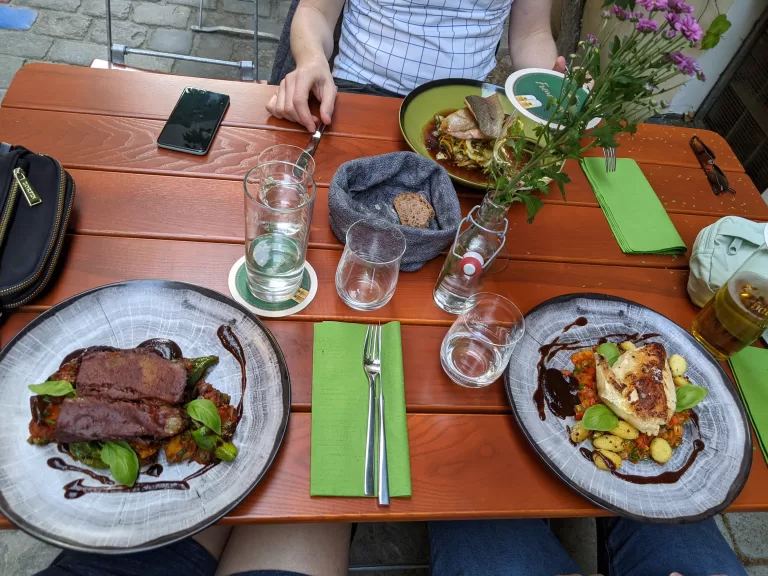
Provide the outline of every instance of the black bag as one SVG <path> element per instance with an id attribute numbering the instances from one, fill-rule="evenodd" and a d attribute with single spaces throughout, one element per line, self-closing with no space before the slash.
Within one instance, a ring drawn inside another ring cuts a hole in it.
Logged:
<path id="1" fill-rule="evenodd" d="M 26 304 L 39 295 L 52 277 L 60 256 L 74 199 L 75 185 L 71 177 L 54 158 L 33 153 L 25 148 L 1 143 L 0 148 L 0 312 Z"/>

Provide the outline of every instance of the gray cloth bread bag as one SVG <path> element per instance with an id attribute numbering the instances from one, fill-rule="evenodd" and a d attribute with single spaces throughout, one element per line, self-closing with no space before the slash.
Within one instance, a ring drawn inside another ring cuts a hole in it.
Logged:
<path id="1" fill-rule="evenodd" d="M 346 162 L 339 167 L 330 184 L 329 197 L 329 217 L 331 228 L 338 239 L 344 244 L 347 230 L 357 220 L 369 218 L 379 218 L 397 225 L 406 238 L 406 250 L 399 268 L 404 271 L 416 271 L 452 243 L 462 217 L 459 201 L 452 183 L 445 169 L 433 161 L 412 152 L 396 152 L 383 155 L 362 158 Z M 394 208 L 393 199 L 402 192 L 415 192 L 425 198 L 433 207 L 436 215 L 427 229 L 402 226 Z"/>

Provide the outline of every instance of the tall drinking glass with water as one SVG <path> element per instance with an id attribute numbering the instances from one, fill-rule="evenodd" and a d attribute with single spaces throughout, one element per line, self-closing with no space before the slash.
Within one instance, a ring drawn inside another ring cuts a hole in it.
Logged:
<path id="1" fill-rule="evenodd" d="M 303 274 L 316 190 L 314 180 L 308 171 L 291 162 L 281 161 L 267 161 L 259 164 L 247 173 L 244 180 L 246 225 L 246 267 L 248 288 L 255 297 L 267 302 L 281 302 L 289 299 L 300 287 Z"/>
<path id="2" fill-rule="evenodd" d="M 756 341 L 768 327 L 768 226 L 765 228 L 765 243 L 747 259 L 701 310 L 694 321 L 691 330 L 695 338 L 714 356 L 719 360 L 724 360 Z"/>
<path id="3" fill-rule="evenodd" d="M 443 368 L 447 375 L 456 383 L 466 387 L 477 388 L 489 385 L 501 376 L 509 361 L 515 345 L 522 336 L 525 328 L 524 318 L 520 310 L 509 300 L 496 294 L 480 292 L 466 299 L 463 311 L 455 321 L 442 342 L 440 355 Z"/>
<path id="4" fill-rule="evenodd" d="M 308 153 L 305 149 L 296 146 L 285 144 L 278 144 L 265 149 L 259 156 L 256 164 L 263 164 L 267 162 L 278 161 L 296 164 L 307 172 L 310 177 L 314 177 L 315 167 L 315 162 L 313 156 Z"/>

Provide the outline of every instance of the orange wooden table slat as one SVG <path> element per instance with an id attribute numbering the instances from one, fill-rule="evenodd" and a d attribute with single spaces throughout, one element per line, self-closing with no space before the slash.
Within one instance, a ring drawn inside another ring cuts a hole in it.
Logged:
<path id="1" fill-rule="evenodd" d="M 229 95 L 232 102 L 223 122 L 224 126 L 238 126 L 287 130 L 307 134 L 302 126 L 269 116 L 265 106 L 278 87 L 250 83 L 149 73 L 132 74 L 127 82 L 125 72 L 117 70 L 101 70 L 41 63 L 33 63 L 22 68 L 16 75 L 3 101 L 3 107 L 70 112 L 162 120 L 167 119 L 185 87 L 192 86 Z M 402 140 L 398 119 L 399 99 L 365 96 L 341 93 L 338 97 L 332 125 L 328 129 L 327 134 L 343 134 L 387 140 Z M 312 105 L 313 112 L 317 115 L 317 105 Z"/>
<path id="2" fill-rule="evenodd" d="M 78 234 L 125 236 L 238 243 L 244 239 L 243 191 L 241 182 L 84 170 L 72 170 L 77 186 L 76 205 L 70 229 Z M 622 253 L 601 210 L 595 207 L 552 204 L 540 212 L 534 225 L 525 224 L 525 207 L 517 203 L 511 210 L 509 217 L 516 240 L 509 243 L 503 255 L 518 259 L 658 267 L 685 268 L 688 264 L 688 254 L 676 257 L 665 255 L 628 255 Z M 343 249 L 328 224 L 328 188 L 318 188 L 309 246 L 316 248 Z M 700 229 L 715 221 L 717 217 L 674 213 L 670 217 L 690 250 Z M 480 201 L 480 197 L 462 194 L 460 198 L 463 214 Z M 580 184 L 574 182 L 569 191 Z"/>

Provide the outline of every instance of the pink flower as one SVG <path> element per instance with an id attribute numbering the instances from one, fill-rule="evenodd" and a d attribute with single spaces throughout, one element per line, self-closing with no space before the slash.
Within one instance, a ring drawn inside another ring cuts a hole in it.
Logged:
<path id="1" fill-rule="evenodd" d="M 644 15 L 642 12 L 629 12 L 627 13 L 628 19 L 632 22 L 638 22 L 642 17 L 643 19 Z"/>
<path id="2" fill-rule="evenodd" d="M 644 7 L 648 12 L 663 11 L 667 11 L 668 7 L 668 0 L 638 0 L 638 3 Z"/>
<path id="3" fill-rule="evenodd" d="M 636 25 L 636 30 L 642 33 L 654 32 L 658 30 L 658 23 L 655 21 L 648 18 L 641 18 Z"/>
<path id="4" fill-rule="evenodd" d="M 663 36 L 668 39 L 673 39 L 677 36 L 677 31 L 673 29 L 668 29 L 662 32 Z"/>
<path id="5" fill-rule="evenodd" d="M 688 41 L 697 42 L 703 37 L 703 31 L 695 18 L 691 14 L 686 14 L 681 19 L 679 23 L 679 28 L 676 27 Z"/>
<path id="6" fill-rule="evenodd" d="M 593 45 L 598 45 L 598 40 L 596 36 L 592 34 L 587 34 L 586 37 L 588 42 Z"/>
<path id="7" fill-rule="evenodd" d="M 669 10 L 677 13 L 685 13 L 689 14 L 694 11 L 694 7 L 686 3 L 685 0 L 668 0 L 667 4 Z"/>
<path id="8" fill-rule="evenodd" d="M 629 17 L 629 12 L 619 6 L 615 5 L 613 7 L 613 12 L 616 16 L 618 20 L 623 21 L 627 20 Z"/>
<path id="9" fill-rule="evenodd" d="M 601 13 L 601 17 L 604 19 L 610 19 L 612 16 L 612 12 L 609 10 L 603 10 Z"/>
<path id="10" fill-rule="evenodd" d="M 676 65 L 681 72 L 689 76 L 693 76 L 701 73 L 701 69 L 696 60 L 689 56 L 684 55 L 679 51 L 666 54 L 664 58 Z"/>
<path id="11" fill-rule="evenodd" d="M 665 16 L 665 18 L 669 24 L 672 29 L 679 31 L 680 22 L 681 18 L 680 15 L 674 12 L 668 12 Z"/>

